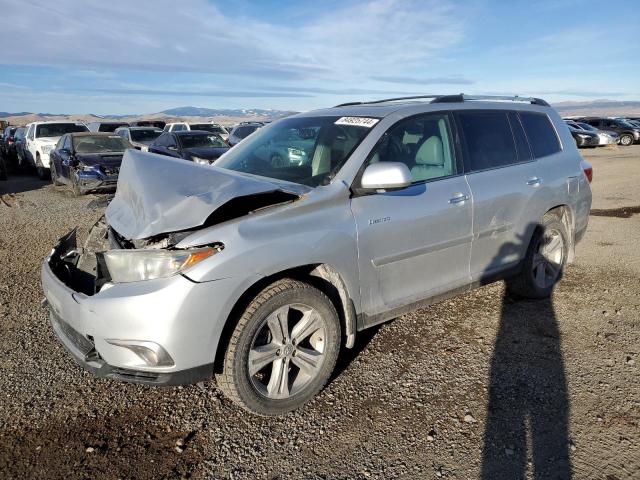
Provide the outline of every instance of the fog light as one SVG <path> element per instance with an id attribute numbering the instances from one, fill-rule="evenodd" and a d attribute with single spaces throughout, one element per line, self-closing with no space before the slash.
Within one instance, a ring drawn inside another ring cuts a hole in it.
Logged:
<path id="1" fill-rule="evenodd" d="M 120 340 L 114 339 L 112 340 L 105 340 L 110 344 L 128 349 L 134 353 L 147 364 L 145 365 L 156 367 L 167 367 L 174 366 L 174 361 L 163 347 L 153 342 L 132 340 Z"/>

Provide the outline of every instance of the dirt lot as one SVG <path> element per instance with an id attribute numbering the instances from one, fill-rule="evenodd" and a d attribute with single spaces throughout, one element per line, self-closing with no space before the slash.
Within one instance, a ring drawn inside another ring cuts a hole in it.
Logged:
<path id="1" fill-rule="evenodd" d="M 66 191 L 23 175 L 0 183 L 0 478 L 11 478 L 440 478 L 470 479 L 561 478 L 616 480 L 640 478 L 640 248 L 640 145 L 635 147 L 582 151 L 594 166 L 594 211 L 587 234 L 552 301 L 513 301 L 503 296 L 503 283 L 493 284 L 466 295 L 402 317 L 360 336 L 356 350 L 343 355 L 338 372 L 325 390 L 303 410 L 281 418 L 266 419 L 250 416 L 223 398 L 212 382 L 181 388 L 156 388 L 96 379 L 78 367 L 54 337 L 40 303 L 39 264 L 57 238 L 76 225 L 86 228 L 103 213 L 104 206 L 95 204 L 98 195 L 72 199 Z"/>

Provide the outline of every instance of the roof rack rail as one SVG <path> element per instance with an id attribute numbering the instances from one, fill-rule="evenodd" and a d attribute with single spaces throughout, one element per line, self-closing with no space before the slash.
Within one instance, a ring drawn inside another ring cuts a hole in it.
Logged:
<path id="1" fill-rule="evenodd" d="M 337 105 L 334 108 L 347 106 L 364 105 L 384 103 L 389 102 L 406 100 L 425 99 L 434 99 L 440 97 L 439 95 L 419 95 L 417 96 L 410 96 L 389 98 L 370 101 L 361 101 L 349 102 Z"/>
<path id="2" fill-rule="evenodd" d="M 507 96 L 491 95 L 467 95 L 462 93 L 454 95 L 425 95 L 398 97 L 369 101 L 363 101 L 349 102 L 337 105 L 334 108 L 340 107 L 362 105 L 367 105 L 406 100 L 432 99 L 430 103 L 457 103 L 467 101 L 489 100 L 500 101 L 525 102 L 541 106 L 550 106 L 545 100 L 534 97 Z"/>
<path id="3" fill-rule="evenodd" d="M 534 97 L 521 97 L 517 95 L 513 96 L 491 95 L 467 95 L 462 93 L 457 95 L 448 95 L 435 98 L 431 103 L 451 103 L 469 101 L 488 100 L 499 101 L 522 102 L 530 103 L 535 105 L 544 106 L 550 106 L 545 100 Z"/>

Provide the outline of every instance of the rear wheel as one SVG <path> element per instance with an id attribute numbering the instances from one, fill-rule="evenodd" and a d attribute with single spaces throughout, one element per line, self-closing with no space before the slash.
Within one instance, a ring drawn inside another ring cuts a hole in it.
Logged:
<path id="1" fill-rule="evenodd" d="M 552 213 L 548 213 L 543 218 L 540 224 L 536 227 L 524 261 L 521 273 L 507 281 L 507 286 L 510 292 L 523 297 L 536 299 L 545 298 L 551 295 L 553 289 L 562 276 L 568 253 L 568 233 L 564 224 L 558 216 Z"/>
<path id="2" fill-rule="evenodd" d="M 629 134 L 622 134 L 620 138 L 620 144 L 624 146 L 629 146 L 633 144 L 633 136 Z"/>
<path id="3" fill-rule="evenodd" d="M 259 415 L 278 415 L 298 408 L 315 396 L 325 384 L 334 368 L 339 351 L 341 335 L 339 319 L 333 304 L 324 294 L 310 285 L 293 279 L 284 279 L 272 284 L 260 292 L 249 305 L 238 321 L 224 354 L 222 373 L 215 375 L 218 385 L 224 393 L 243 408 Z"/>

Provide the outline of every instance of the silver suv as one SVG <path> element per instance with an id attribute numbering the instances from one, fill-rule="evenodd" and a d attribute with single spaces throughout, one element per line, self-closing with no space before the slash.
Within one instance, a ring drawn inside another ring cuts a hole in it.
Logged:
<path id="1" fill-rule="evenodd" d="M 341 347 L 352 347 L 359 331 L 481 284 L 505 277 L 511 293 L 536 299 L 549 296 L 587 227 L 591 193 L 586 169 L 568 129 L 556 112 L 540 99 L 473 98 L 458 95 L 355 103 L 293 116 L 265 126 L 222 156 L 212 167 L 128 149 L 121 167 L 117 191 L 103 219 L 94 226 L 83 249 L 76 246 L 75 231 L 63 237 L 42 265 L 42 282 L 56 335 L 81 365 L 100 376 L 156 384 L 184 384 L 215 376 L 218 386 L 237 403 L 254 413 L 272 416 L 297 408 L 316 395 L 330 377 Z M 290 138 L 312 140 L 305 162 L 274 162 L 267 152 L 275 139 Z"/>

